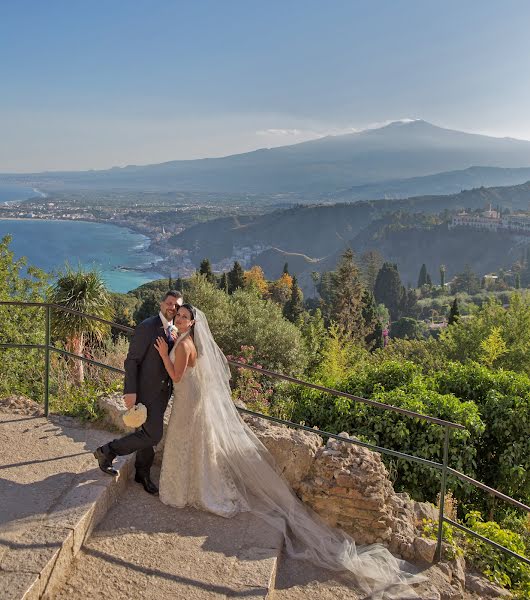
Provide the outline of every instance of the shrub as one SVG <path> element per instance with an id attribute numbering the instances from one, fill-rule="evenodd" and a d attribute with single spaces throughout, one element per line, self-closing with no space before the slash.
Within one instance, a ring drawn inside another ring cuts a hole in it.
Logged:
<path id="1" fill-rule="evenodd" d="M 493 371 L 484 366 L 474 363 L 464 365 L 459 363 L 450 363 L 444 372 L 437 373 L 434 379 L 438 391 L 443 394 L 451 394 L 465 401 L 471 401 L 477 405 L 486 429 L 475 441 L 477 452 L 477 476 L 479 480 L 525 503 L 530 500 L 530 379 L 527 375 L 506 371 Z M 496 507 L 497 503 L 492 498 L 487 505 L 491 511 Z"/>

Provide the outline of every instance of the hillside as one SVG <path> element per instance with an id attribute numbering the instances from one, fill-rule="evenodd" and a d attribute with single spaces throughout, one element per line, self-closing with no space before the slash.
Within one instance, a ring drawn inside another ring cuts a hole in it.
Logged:
<path id="1" fill-rule="evenodd" d="M 259 244 L 286 252 L 303 254 L 312 259 L 323 259 L 342 249 L 372 222 L 391 212 L 400 211 L 415 213 L 437 214 L 445 210 L 472 209 L 482 208 L 490 204 L 510 209 L 527 209 L 530 197 L 530 182 L 521 185 L 495 188 L 480 188 L 446 196 L 427 196 L 395 200 L 384 200 L 309 206 L 299 206 L 258 216 L 218 219 L 194 226 L 169 239 L 170 246 L 187 249 L 192 253 L 191 258 L 198 264 L 206 256 L 214 263 L 233 254 L 234 248 Z M 278 268 L 271 265 L 272 256 L 268 253 L 264 259 L 270 269 Z"/>
<path id="2" fill-rule="evenodd" d="M 41 173 L 30 175 L 1 177 L 0 181 L 21 182 L 64 189 L 75 188 L 170 189 L 184 191 L 243 192 L 263 193 L 304 192 L 309 194 L 330 193 L 361 185 L 411 178 L 464 169 L 478 165 L 486 167 L 530 167 L 530 142 L 505 138 L 496 138 L 441 128 L 421 120 L 402 122 L 395 122 L 383 127 L 346 135 L 330 136 L 289 146 L 265 149 L 225 157 L 175 161 L 145 166 L 130 166 L 99 171 Z"/>
<path id="3" fill-rule="evenodd" d="M 398 264 L 399 270 L 404 283 L 412 286 L 416 285 L 421 264 L 425 263 L 434 283 L 439 283 L 439 268 L 442 263 L 447 267 L 446 279 L 448 281 L 468 265 L 477 273 L 482 274 L 496 271 L 500 268 L 507 268 L 521 257 L 521 248 L 513 237 L 505 233 L 489 232 L 460 228 L 448 229 L 447 223 L 426 227 L 411 225 L 407 227 L 392 229 L 383 228 L 361 233 L 351 241 L 351 248 L 359 254 L 375 248 L 387 260 Z M 338 251 L 333 260 L 328 262 L 336 264 L 340 256 Z"/>

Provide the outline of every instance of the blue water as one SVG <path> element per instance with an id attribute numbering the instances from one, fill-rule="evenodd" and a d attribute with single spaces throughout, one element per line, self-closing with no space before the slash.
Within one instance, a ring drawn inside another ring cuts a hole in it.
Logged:
<path id="1" fill-rule="evenodd" d="M 139 272 L 123 270 L 119 267 L 131 267 L 148 266 L 160 259 L 148 250 L 149 241 L 147 237 L 124 228 L 106 224 L 73 221 L 17 220 L 0 220 L 0 239 L 9 233 L 13 238 L 10 247 L 16 258 L 27 257 L 29 264 L 51 273 L 64 266 L 67 260 L 75 268 L 79 263 L 86 267 L 98 267 L 109 289 L 118 292 L 126 292 L 154 279 L 159 279 L 164 276 L 156 272 L 156 267 L 146 272 Z"/>
<path id="2" fill-rule="evenodd" d="M 12 185 L 0 184 L 0 204 L 5 204 L 3 203 L 9 202 L 25 200 L 29 198 L 39 196 L 43 194 L 31 188 Z"/>

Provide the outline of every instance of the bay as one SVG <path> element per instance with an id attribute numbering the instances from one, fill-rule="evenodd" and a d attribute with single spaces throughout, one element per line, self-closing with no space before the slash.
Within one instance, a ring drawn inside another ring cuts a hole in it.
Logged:
<path id="1" fill-rule="evenodd" d="M 50 272 L 63 268 L 67 260 L 74 267 L 80 264 L 86 268 L 96 267 L 101 273 L 109 289 L 116 292 L 126 292 L 150 281 L 164 277 L 156 269 L 156 263 L 161 259 L 149 251 L 149 239 L 143 235 L 124 228 L 108 224 L 76 221 L 0 219 L 0 238 L 9 234 L 13 237 L 10 247 L 16 258 L 27 257 L 29 264 Z M 150 269 L 142 272 L 127 270 L 139 267 Z"/>
<path id="2" fill-rule="evenodd" d="M 0 204 L 2 204 L 25 200 L 37 196 L 44 196 L 43 193 L 33 188 L 16 185 L 11 185 L 2 183 L 0 186 Z"/>

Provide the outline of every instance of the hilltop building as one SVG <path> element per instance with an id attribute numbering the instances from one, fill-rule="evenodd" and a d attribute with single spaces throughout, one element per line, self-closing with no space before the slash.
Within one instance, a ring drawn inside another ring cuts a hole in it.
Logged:
<path id="1" fill-rule="evenodd" d="M 496 231 L 506 231 L 519 236 L 530 236 L 530 213 L 521 213 L 506 215 L 502 215 L 501 212 L 492 209 L 490 204 L 490 208 L 480 213 L 468 213 L 464 211 L 453 217 L 449 225 L 450 229 L 461 226 L 468 227 L 479 230 Z"/>

